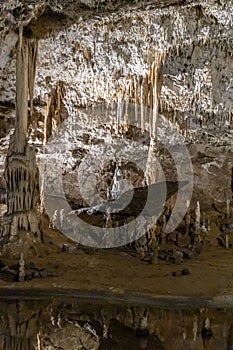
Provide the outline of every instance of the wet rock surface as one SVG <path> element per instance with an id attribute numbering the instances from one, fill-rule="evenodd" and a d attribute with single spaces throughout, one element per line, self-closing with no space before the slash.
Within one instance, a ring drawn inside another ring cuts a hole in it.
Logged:
<path id="1" fill-rule="evenodd" d="M 217 348 L 221 350 L 231 349 L 232 343 L 232 309 L 209 309 L 205 307 L 201 309 L 192 307 L 181 310 L 175 308 L 171 309 L 154 308 L 142 305 L 131 305 L 95 303 L 91 298 L 88 302 L 66 298 L 62 300 L 44 300 L 39 303 L 35 300 L 27 301 L 0 301 L 1 319 L 0 326 L 2 334 L 0 338 L 0 345 L 6 350 L 11 350 L 12 346 L 16 349 L 23 346 L 25 350 L 35 350 L 39 349 L 54 350 L 58 348 L 62 350 L 75 350 L 84 348 L 88 350 L 141 349 L 185 349 L 189 348 L 194 349 L 207 348 L 211 350 Z"/>

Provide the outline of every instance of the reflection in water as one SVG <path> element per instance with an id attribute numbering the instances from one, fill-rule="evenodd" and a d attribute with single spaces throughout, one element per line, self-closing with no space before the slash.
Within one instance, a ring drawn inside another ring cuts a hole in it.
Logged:
<path id="1" fill-rule="evenodd" d="M 189 309 L 185 310 L 177 309 L 159 309 L 140 306 L 132 306 L 93 303 L 79 300 L 68 299 L 66 300 L 4 301 L 0 301 L 0 349 L 9 350 L 76 350 L 80 349 L 93 350 L 135 350 L 139 349 L 156 350 L 198 350 L 202 349 L 217 350 L 233 350 L 233 309 Z"/>

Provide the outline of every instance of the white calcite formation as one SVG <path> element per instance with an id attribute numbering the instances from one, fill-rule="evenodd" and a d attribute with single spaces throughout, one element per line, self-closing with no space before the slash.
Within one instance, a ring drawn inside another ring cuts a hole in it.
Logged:
<path id="1" fill-rule="evenodd" d="M 226 203 L 231 199 L 232 149 L 232 126 L 233 120 L 232 107 L 233 97 L 232 33 L 232 1 L 186 1 L 181 4 L 177 1 L 121 1 L 117 2 L 107 1 L 27 1 L 22 3 L 15 0 L 1 2 L 0 29 L 1 42 L 0 57 L 0 121 L 5 128 L 1 140 L 1 156 L 5 156 L 12 126 L 12 113 L 16 112 L 15 130 L 6 160 L 5 176 L 8 190 L 8 208 L 3 220 L 2 236 L 17 236 L 18 230 L 32 231 L 40 240 L 41 234 L 41 225 L 36 213 L 40 205 L 38 177 L 35 154 L 28 142 L 40 150 L 59 125 L 68 117 L 78 120 L 81 112 L 83 119 L 80 128 L 82 134 L 74 147 L 70 143 L 71 129 L 63 137 L 69 156 L 68 160 L 60 155 L 60 161 L 64 177 L 64 185 L 70 197 L 80 203 L 80 192 L 75 188 L 76 170 L 86 154 L 99 142 L 105 143 L 107 138 L 122 137 L 130 132 L 130 124 L 133 118 L 141 132 L 141 137 L 146 143 L 139 147 L 148 151 L 146 172 L 147 182 L 154 182 L 159 175 L 153 162 L 153 154 L 158 155 L 159 146 L 156 142 L 158 132 L 166 134 L 166 130 L 158 127 L 158 114 L 162 115 L 175 132 L 184 135 L 193 162 L 195 183 L 193 207 L 199 199 L 201 207 L 204 200 L 209 204 L 217 200 Z M 108 130 L 104 130 L 105 125 L 93 124 L 91 113 L 84 110 L 101 103 L 104 112 L 113 102 L 117 105 L 117 111 Z M 174 166 L 167 154 L 159 154 L 167 178 L 172 180 L 175 174 Z M 132 150 L 129 141 L 125 153 L 125 158 Z M 37 59 L 37 44 L 39 40 L 38 61 Z M 94 169 L 90 162 L 88 170 Z M 177 142 L 171 138 L 171 144 Z"/>

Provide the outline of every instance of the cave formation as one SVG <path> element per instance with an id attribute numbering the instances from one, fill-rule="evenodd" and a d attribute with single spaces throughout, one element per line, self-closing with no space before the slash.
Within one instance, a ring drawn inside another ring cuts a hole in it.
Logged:
<path id="1" fill-rule="evenodd" d="M 33 108 L 34 88 L 37 62 L 38 40 L 50 35 L 51 31 L 61 30 L 62 26 L 64 26 L 65 16 L 55 14 L 50 7 L 45 7 L 42 13 L 39 13 L 37 20 L 32 19 L 30 23 L 25 26 L 19 26 L 18 42 L 16 48 L 16 107 L 15 130 L 11 139 L 5 166 L 5 177 L 7 192 L 7 211 L 4 215 L 1 230 L 1 236 L 8 241 L 17 243 L 19 239 L 24 241 L 30 234 L 32 243 L 43 242 L 42 224 L 43 206 L 42 204 L 42 213 L 38 212 L 40 192 L 35 150 L 28 144 L 28 127 L 29 123 L 28 108 L 28 98 L 29 96 L 30 115 L 31 123 L 33 118 Z M 155 58 L 153 58 L 147 75 L 143 77 L 139 85 L 139 91 L 136 81 L 134 88 L 135 111 L 137 111 L 136 103 L 140 103 L 140 122 L 142 135 L 145 131 L 146 115 L 146 109 L 150 107 L 149 118 L 149 132 L 152 144 L 156 142 L 157 136 L 157 116 L 159 112 L 161 88 L 162 84 L 162 62 L 165 59 L 163 54 L 155 54 Z M 65 118 L 61 116 L 61 106 L 64 95 L 62 86 L 63 82 L 59 81 L 56 88 L 48 99 L 44 123 L 44 143 L 46 143 L 51 135 L 53 130 L 63 122 Z M 151 167 L 149 166 L 147 170 L 148 185 L 156 181 L 155 177 L 152 181 L 151 174 Z M 11 251 L 11 255 L 18 255 L 16 246 Z M 12 245 L 5 242 L 5 248 Z M 118 96 L 118 106 L 120 101 Z"/>
<path id="2" fill-rule="evenodd" d="M 16 121 L 14 134 L 12 136 L 6 160 L 5 177 L 7 188 L 7 212 L 4 216 L 1 232 L 3 238 L 7 237 L 11 241 L 19 239 L 18 232 L 31 233 L 34 240 L 41 241 L 42 237 L 41 224 L 39 217 L 36 213 L 36 207 L 39 201 L 39 193 L 38 172 L 36 162 L 36 158 L 34 150 L 29 146 L 27 141 L 28 121 L 28 96 L 30 96 L 30 102 L 31 114 L 33 109 L 33 93 L 36 67 L 37 47 L 37 40 L 33 40 L 28 39 L 23 36 L 23 27 L 19 28 L 19 37 L 17 45 L 16 70 Z"/>
<path id="3" fill-rule="evenodd" d="M 184 188 L 177 202 L 174 195 L 167 202 L 161 216 L 155 220 L 144 235 L 140 238 L 141 226 L 135 227 L 138 240 L 121 248 L 117 242 L 108 241 L 106 245 L 117 247 L 140 257 L 143 263 L 158 263 L 158 259 L 173 263 L 194 258 L 211 245 L 214 250 L 232 247 L 232 158 L 232 72 L 231 23 L 227 14 L 232 8 L 230 1 L 201 4 L 190 1 L 161 1 L 156 4 L 149 1 L 96 1 L 60 2 L 15 4 L 6 1 L 1 4 L 4 27 L 1 31 L 3 46 L 1 53 L 2 90 L 0 103 L 1 147 L 0 199 L 4 204 L 1 220 L 1 241 L 3 253 L 23 262 L 23 258 L 61 253 L 61 251 L 76 251 L 76 244 L 67 238 L 75 237 L 74 231 L 82 229 L 75 224 L 69 233 L 70 213 L 95 206 L 104 200 L 112 200 L 118 193 L 120 180 L 127 181 L 134 187 L 150 186 L 156 182 L 189 180 L 189 191 Z M 101 152 L 105 144 L 110 144 L 123 139 L 126 149 L 121 159 L 105 159 Z M 171 232 L 166 231 L 174 206 L 178 212 L 186 211 L 176 228 Z M 83 179 L 94 174 L 99 197 L 89 185 L 92 180 L 78 188 L 79 166 L 84 174 Z M 113 215 L 107 209 L 95 227 L 113 228 Z M 44 183 L 39 181 L 39 166 L 45 161 L 49 170 L 49 175 L 54 182 Z M 193 174 L 188 174 L 191 170 L 177 144 L 183 140 L 193 168 Z M 140 157 L 140 151 L 145 151 L 145 170 L 135 165 L 130 156 Z M 122 225 L 134 221 L 134 213 L 130 213 Z M 88 236 L 96 249 L 95 237 L 89 232 L 84 233 Z M 78 249 L 88 252 L 87 244 L 78 243 Z M 101 169 L 97 169 L 94 160 L 102 157 Z M 84 221 L 94 224 L 92 215 L 87 214 Z M 62 126 L 66 132 L 58 142 L 56 138 L 63 131 Z M 46 190 L 53 193 L 48 204 Z M 192 196 L 186 196 L 194 184 Z M 101 117 L 97 121 L 95 114 Z"/>

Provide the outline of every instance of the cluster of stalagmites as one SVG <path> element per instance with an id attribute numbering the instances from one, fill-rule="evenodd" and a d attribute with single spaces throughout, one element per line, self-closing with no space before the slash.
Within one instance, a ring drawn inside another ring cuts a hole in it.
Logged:
<path id="1" fill-rule="evenodd" d="M 191 259 L 201 254 L 204 248 L 211 245 L 215 238 L 221 246 L 228 248 L 233 246 L 233 216 L 229 213 L 227 214 L 223 211 L 220 218 L 216 217 L 208 218 L 207 214 L 201 212 L 200 203 L 197 201 L 196 208 L 192 210 L 188 209 L 185 217 L 177 229 L 170 233 L 166 233 L 166 226 L 172 212 L 167 207 L 154 226 L 151 226 L 147 233 L 135 241 L 122 248 L 130 254 L 139 256 L 142 261 L 154 264 L 156 264 L 160 261 L 173 264 L 180 264 L 186 259 Z M 66 216 L 62 208 L 61 212 L 55 211 L 50 224 L 52 228 L 65 225 Z M 77 248 L 88 252 L 95 251 L 91 248 L 82 246 L 78 244 L 76 247 L 68 244 L 63 244 L 62 251 L 64 252 L 75 253 Z M 188 269 L 184 269 L 173 272 L 173 276 L 189 275 Z M 219 236 L 213 237 L 212 228 L 216 224 L 220 232 Z M 106 213 L 105 226 L 107 227 L 110 220 L 112 227 L 111 214 Z"/>
<path id="2" fill-rule="evenodd" d="M 211 240 L 211 220 L 201 213 L 199 201 L 197 204 L 196 209 L 192 213 L 188 210 L 184 219 L 175 231 L 168 233 L 165 232 L 167 223 L 170 215 L 169 211 L 167 209 L 157 222 L 154 228 L 150 229 L 147 234 L 131 244 L 139 254 L 142 260 L 152 263 L 157 263 L 160 259 L 172 263 L 179 264 L 185 259 L 190 259 L 200 254 L 205 246 L 209 245 Z M 216 238 L 219 244 L 227 248 L 233 246 L 232 236 L 233 232 L 233 217 L 230 213 L 222 213 L 221 219 L 217 219 L 220 233 Z M 181 274 L 187 274 L 187 270 L 185 272 Z"/>

